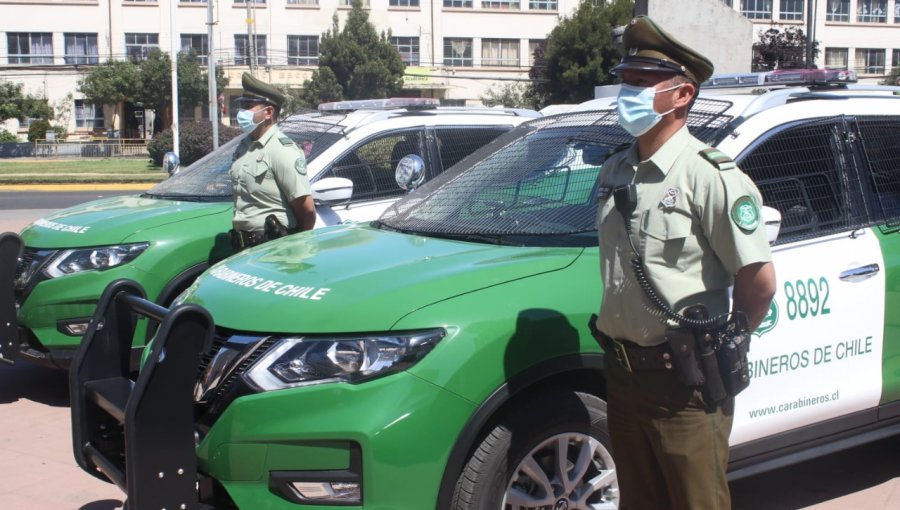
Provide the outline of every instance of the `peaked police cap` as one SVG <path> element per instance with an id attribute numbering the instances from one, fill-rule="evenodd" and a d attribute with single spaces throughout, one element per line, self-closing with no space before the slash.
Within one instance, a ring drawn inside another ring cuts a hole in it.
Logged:
<path id="1" fill-rule="evenodd" d="M 237 98 L 240 103 L 260 103 L 269 104 L 280 109 L 285 100 L 284 94 L 277 88 L 254 77 L 245 71 L 242 76 L 242 80 L 243 94 Z"/>
<path id="2" fill-rule="evenodd" d="M 638 16 L 631 20 L 624 31 L 623 40 L 625 54 L 620 64 L 612 69 L 612 74 L 619 75 L 623 70 L 630 69 L 670 72 L 684 75 L 697 84 L 704 82 L 712 75 L 714 66 L 710 60 L 682 43 L 666 32 L 647 16 Z"/>

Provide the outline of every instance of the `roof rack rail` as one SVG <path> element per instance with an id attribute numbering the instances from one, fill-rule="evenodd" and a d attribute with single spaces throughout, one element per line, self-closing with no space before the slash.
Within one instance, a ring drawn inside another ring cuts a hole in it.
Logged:
<path id="1" fill-rule="evenodd" d="M 429 98 L 387 98 L 383 99 L 375 99 L 353 100 L 323 103 L 318 105 L 318 110 L 332 112 L 347 112 L 362 109 L 395 109 L 404 108 L 408 110 L 418 110 L 433 109 L 438 107 L 440 103 L 439 99 Z"/>
<path id="2" fill-rule="evenodd" d="M 822 87 L 833 86 L 843 86 L 849 83 L 857 83 L 857 74 L 853 70 L 835 69 L 786 69 L 766 72 L 739 73 L 715 75 L 701 84 L 701 89 L 760 88 L 795 86 Z"/>

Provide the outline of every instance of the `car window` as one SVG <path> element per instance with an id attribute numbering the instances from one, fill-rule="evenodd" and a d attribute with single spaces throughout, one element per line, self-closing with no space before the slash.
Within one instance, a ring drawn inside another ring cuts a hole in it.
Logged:
<path id="1" fill-rule="evenodd" d="M 350 179 L 353 183 L 353 201 L 368 200 L 398 196 L 408 193 L 397 185 L 394 176 L 397 164 L 406 155 L 414 154 L 424 157 L 424 141 L 420 130 L 394 131 L 368 140 L 337 160 L 330 169 L 323 173 L 320 178 L 331 177 L 340 177 Z"/>
<path id="2" fill-rule="evenodd" d="M 890 223 L 897 223 L 900 218 L 900 151 L 896 150 L 900 142 L 900 117 L 862 117 L 857 119 L 860 141 L 870 174 L 873 191 L 876 197 L 876 206 L 879 210 L 874 213 Z"/>
<path id="3" fill-rule="evenodd" d="M 440 156 L 440 168 L 435 167 L 436 174 L 454 165 L 464 158 L 510 129 L 512 126 L 506 127 L 497 126 L 495 127 L 449 127 L 437 128 L 435 132 Z"/>
<path id="4" fill-rule="evenodd" d="M 231 167 L 236 146 L 245 135 L 235 138 L 186 168 L 182 169 L 175 175 L 151 188 L 145 195 L 163 199 L 227 201 L 232 198 L 232 185 L 229 171 Z M 312 121 L 297 117 L 293 117 L 278 124 L 281 131 L 293 140 L 304 152 L 307 162 L 312 161 L 334 143 L 341 138 L 340 127 L 329 123 Z"/>
<path id="5" fill-rule="evenodd" d="M 846 172 L 853 163 L 846 161 L 845 124 L 843 118 L 832 118 L 788 126 L 766 135 L 738 160 L 739 167 L 755 181 L 763 197 L 763 204 L 778 209 L 782 216 L 782 224 L 777 244 L 851 229 L 860 215 L 865 224 L 866 211 L 857 209 L 859 198 L 850 199 L 850 195 L 860 196 L 857 185 L 855 195 L 847 188 L 856 180 L 848 179 Z"/>

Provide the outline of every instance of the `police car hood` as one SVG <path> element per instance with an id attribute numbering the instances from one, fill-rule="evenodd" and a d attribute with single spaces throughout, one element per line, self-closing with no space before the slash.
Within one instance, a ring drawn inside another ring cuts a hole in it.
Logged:
<path id="1" fill-rule="evenodd" d="M 27 246 L 38 248 L 69 248 L 117 244 L 124 242 L 150 241 L 155 236 L 147 231 L 154 229 L 221 212 L 233 207 L 231 202 L 189 202 L 173 200 L 162 200 L 137 196 L 122 196 L 92 201 L 55 212 L 34 222 L 23 230 L 21 236 Z"/>
<path id="2" fill-rule="evenodd" d="M 185 302 L 202 305 L 210 312 L 217 326 L 249 332 L 272 333 L 306 333 L 380 331 L 388 330 L 403 316 L 433 303 L 495 285 L 564 268 L 572 263 L 583 250 L 570 248 L 525 248 L 456 241 L 384 231 L 365 225 L 342 225 L 288 237 L 265 244 L 228 259 L 212 267 L 198 279 L 185 296 Z"/>

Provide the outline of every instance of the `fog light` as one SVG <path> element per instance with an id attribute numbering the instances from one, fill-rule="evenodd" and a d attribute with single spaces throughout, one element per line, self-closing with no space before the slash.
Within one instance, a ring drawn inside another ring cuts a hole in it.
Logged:
<path id="1" fill-rule="evenodd" d="M 361 490 L 360 483 L 346 482 L 293 482 L 292 485 L 302 499 L 314 502 L 320 502 L 337 501 L 345 503 L 359 503 L 361 500 Z"/>

